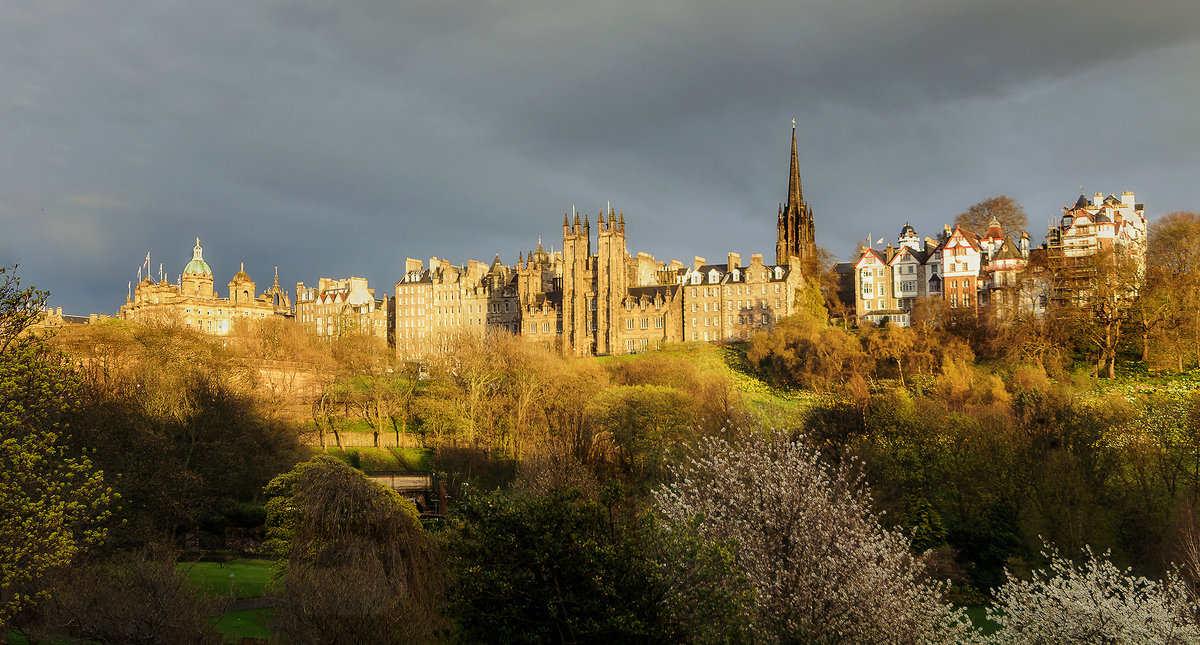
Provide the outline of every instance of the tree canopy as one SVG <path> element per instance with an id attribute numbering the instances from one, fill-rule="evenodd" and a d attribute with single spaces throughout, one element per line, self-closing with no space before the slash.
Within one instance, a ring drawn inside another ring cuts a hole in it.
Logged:
<path id="1" fill-rule="evenodd" d="M 977 234 L 982 234 L 989 228 L 990 222 L 994 219 L 998 221 L 1005 236 L 1011 236 L 1028 228 L 1028 219 L 1024 209 L 1016 200 L 1005 195 L 989 198 L 972 206 L 955 217 L 954 226 L 963 228 Z"/>
<path id="2" fill-rule="evenodd" d="M 36 323 L 48 293 L 31 288 L 22 288 L 12 269 L 0 268 L 0 329 L 3 335 L 0 344 L 0 631 L 15 614 L 50 593 L 42 582 L 47 575 L 70 564 L 86 547 L 104 538 L 104 522 L 116 497 L 86 455 L 71 453 L 65 441 L 66 419 L 71 413 L 79 384 L 74 375 L 29 327 Z"/>

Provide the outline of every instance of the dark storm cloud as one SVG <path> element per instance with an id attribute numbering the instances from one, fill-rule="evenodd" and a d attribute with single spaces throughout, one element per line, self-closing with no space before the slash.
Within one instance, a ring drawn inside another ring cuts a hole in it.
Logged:
<path id="1" fill-rule="evenodd" d="M 564 209 L 594 213 L 609 201 L 629 218 L 630 251 L 647 250 L 662 258 L 773 251 L 775 205 L 785 197 L 788 124 L 797 118 L 806 194 L 816 209 L 818 241 L 842 256 L 865 234 L 892 236 L 907 219 L 927 234 L 975 201 L 1004 192 L 1026 204 L 1034 234 L 1083 183 L 1089 192 L 1135 190 L 1153 214 L 1200 206 L 1197 114 L 1200 5 L 1190 0 L 1145 3 L 921 0 L 894 2 L 831 0 L 777 3 L 640 2 L 158 2 L 103 4 L 45 1 L 0 9 L 0 217 L 0 263 L 22 262 L 25 279 L 54 291 L 56 303 L 76 312 L 115 310 L 147 247 L 173 276 L 189 258 L 193 236 L 200 236 L 221 286 L 243 261 L 262 286 L 277 264 L 285 287 L 322 276 L 366 275 L 381 294 L 391 289 L 405 256 L 490 259 L 498 250 L 509 263 L 538 240 L 555 245 Z"/>

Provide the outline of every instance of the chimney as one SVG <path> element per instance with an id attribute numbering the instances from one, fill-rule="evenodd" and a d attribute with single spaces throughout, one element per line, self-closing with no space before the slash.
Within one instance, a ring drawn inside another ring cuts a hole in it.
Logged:
<path id="1" fill-rule="evenodd" d="M 740 255 L 733 252 L 729 252 L 727 259 L 727 268 L 731 271 L 740 268 Z"/>
<path id="2" fill-rule="evenodd" d="M 1133 191 L 1123 191 L 1121 197 L 1121 202 L 1124 207 L 1133 208 L 1135 205 L 1135 197 Z"/>
<path id="3" fill-rule="evenodd" d="M 423 266 L 421 260 L 410 258 L 406 258 L 405 263 L 405 273 L 422 270 Z"/>
<path id="4" fill-rule="evenodd" d="M 1094 194 L 1094 198 L 1092 204 L 1092 206 L 1096 207 L 1100 207 L 1103 203 L 1104 198 L 1102 193 L 1098 192 Z"/>
<path id="5" fill-rule="evenodd" d="M 753 254 L 751 257 L 751 267 L 763 267 L 763 254 Z"/>
<path id="6" fill-rule="evenodd" d="M 706 263 L 705 258 L 699 256 L 695 256 L 693 263 L 693 270 L 697 270 Z"/>

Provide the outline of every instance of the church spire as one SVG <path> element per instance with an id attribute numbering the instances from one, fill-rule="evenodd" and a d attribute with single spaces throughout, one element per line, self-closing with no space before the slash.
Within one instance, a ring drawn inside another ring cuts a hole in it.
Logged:
<path id="1" fill-rule="evenodd" d="M 788 202 L 789 206 L 794 206 L 798 208 L 803 201 L 802 192 L 802 188 L 798 165 L 798 158 L 796 138 L 796 130 L 795 119 L 793 119 L 793 125 L 789 182 Z"/>

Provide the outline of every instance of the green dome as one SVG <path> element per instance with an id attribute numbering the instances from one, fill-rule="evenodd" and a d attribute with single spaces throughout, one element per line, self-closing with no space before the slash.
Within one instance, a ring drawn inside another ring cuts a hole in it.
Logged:
<path id="1" fill-rule="evenodd" d="M 203 259 L 192 259 L 185 267 L 183 273 L 186 275 L 213 275 L 209 266 Z"/>
<path id="2" fill-rule="evenodd" d="M 196 244 L 193 250 L 194 253 L 193 258 L 185 267 L 183 271 L 184 275 L 212 276 L 211 270 L 208 264 L 202 259 L 202 248 L 197 237 Z"/>

